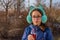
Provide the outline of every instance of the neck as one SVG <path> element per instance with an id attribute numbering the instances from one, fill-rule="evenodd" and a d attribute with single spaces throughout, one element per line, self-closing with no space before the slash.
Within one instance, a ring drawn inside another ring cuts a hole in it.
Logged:
<path id="1" fill-rule="evenodd" d="M 45 26 L 40 26 L 40 28 L 43 32 L 45 30 Z"/>

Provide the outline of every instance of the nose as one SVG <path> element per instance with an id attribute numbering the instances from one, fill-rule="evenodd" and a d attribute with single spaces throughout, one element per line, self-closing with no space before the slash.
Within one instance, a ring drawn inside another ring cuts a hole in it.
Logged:
<path id="1" fill-rule="evenodd" d="M 36 21 L 38 21 L 38 18 L 33 19 Z"/>

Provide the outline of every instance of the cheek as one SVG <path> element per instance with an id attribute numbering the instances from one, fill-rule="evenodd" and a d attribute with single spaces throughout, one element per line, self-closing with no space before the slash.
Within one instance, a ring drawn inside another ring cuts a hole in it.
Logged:
<path id="1" fill-rule="evenodd" d="M 38 23 L 41 22 L 41 19 L 34 21 Z"/>

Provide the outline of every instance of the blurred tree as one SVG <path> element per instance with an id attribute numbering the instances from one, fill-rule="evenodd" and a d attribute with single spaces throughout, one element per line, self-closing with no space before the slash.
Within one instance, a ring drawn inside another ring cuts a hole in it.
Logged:
<path id="1" fill-rule="evenodd" d="M 8 9 L 11 8 L 14 2 L 14 0 L 0 0 L 1 4 L 1 5 L 4 9 L 6 12 L 6 20 L 7 22 L 8 13 Z"/>
<path id="2" fill-rule="evenodd" d="M 24 0 L 17 0 L 17 14 L 18 12 L 17 17 L 19 17 L 20 13 L 20 9 L 24 7 L 24 4 L 23 4 Z M 22 3 L 23 5 L 21 5 Z"/>
<path id="3" fill-rule="evenodd" d="M 41 2 L 41 0 L 36 0 L 37 2 L 37 6 L 39 6 Z"/>
<path id="4" fill-rule="evenodd" d="M 7 37 L 9 35 L 7 33 L 9 25 L 7 24 L 9 24 L 8 21 L 8 16 L 9 18 L 8 13 L 8 9 L 11 8 L 14 2 L 13 1 L 15 0 L 0 0 L 0 3 L 2 4 L 0 4 L 4 9 L 6 12 L 6 26 L 4 28 L 4 37 Z"/>

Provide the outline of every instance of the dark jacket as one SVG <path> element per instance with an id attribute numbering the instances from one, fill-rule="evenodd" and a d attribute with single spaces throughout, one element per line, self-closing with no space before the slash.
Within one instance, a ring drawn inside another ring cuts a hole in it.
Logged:
<path id="1" fill-rule="evenodd" d="M 22 39 L 23 40 L 29 40 L 27 39 L 29 34 L 31 34 L 31 30 L 34 29 L 36 33 L 36 40 L 43 40 L 41 39 L 46 40 L 53 40 L 53 36 L 51 31 L 47 26 L 44 31 L 44 32 L 38 27 L 35 26 L 31 24 L 31 26 L 30 24 L 27 28 L 26 26 Z"/>

